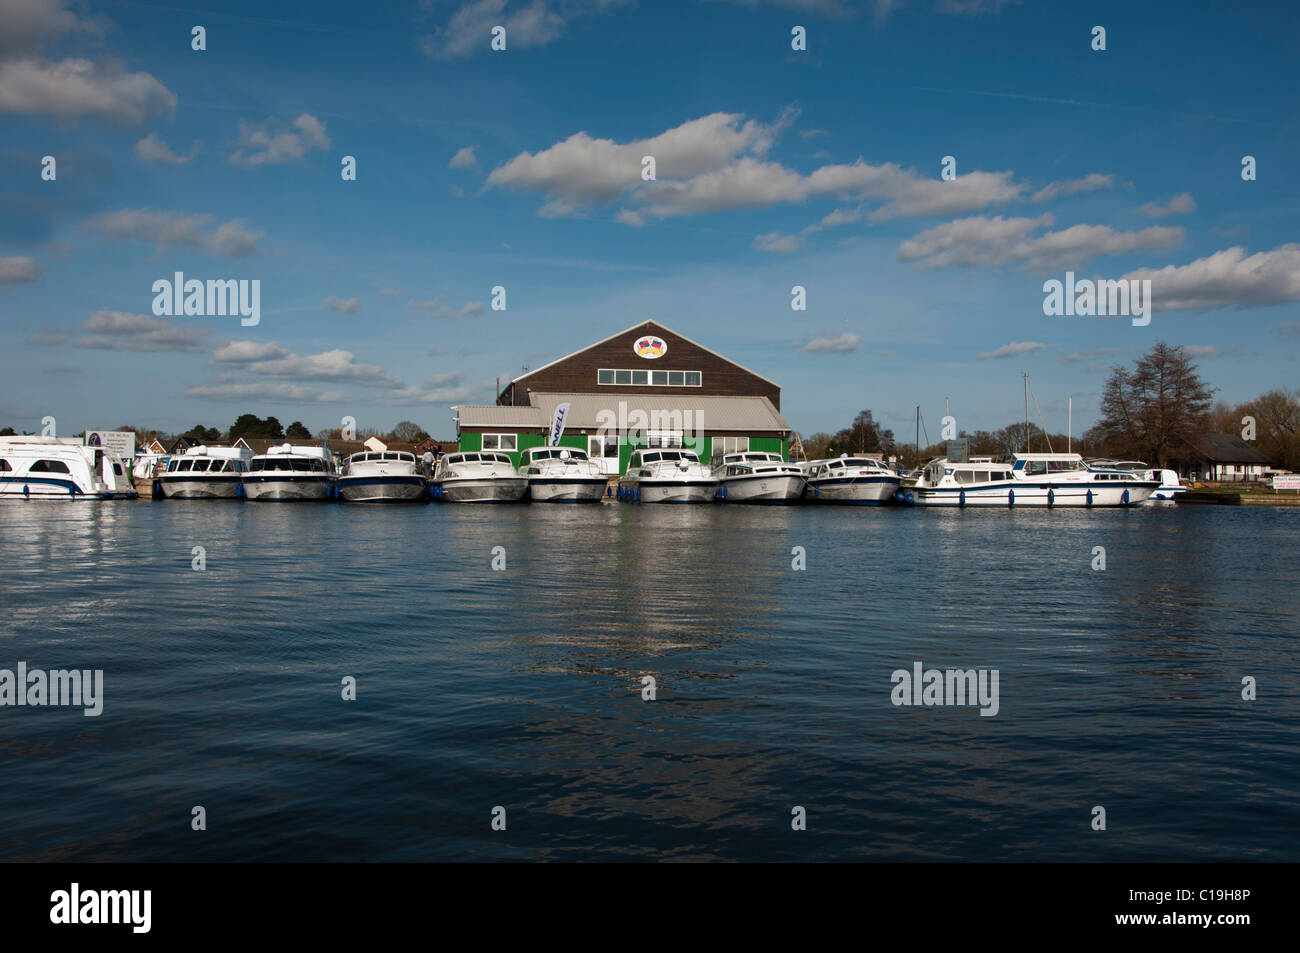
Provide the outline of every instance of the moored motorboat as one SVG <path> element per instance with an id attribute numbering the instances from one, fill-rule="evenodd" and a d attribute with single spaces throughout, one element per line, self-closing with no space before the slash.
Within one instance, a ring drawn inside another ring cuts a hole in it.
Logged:
<path id="1" fill-rule="evenodd" d="M 926 465 L 916 483 L 901 493 L 905 502 L 921 505 L 961 506 L 1010 506 L 1115 507 L 1139 505 L 1147 500 L 1159 485 L 1159 481 L 1143 479 L 1143 474 L 1102 468 L 1094 470 L 1084 466 L 1079 454 L 1010 454 L 998 462 L 959 462 L 940 457 Z"/>
<path id="2" fill-rule="evenodd" d="M 0 437 L 0 498 L 30 500 L 135 499 L 138 494 L 122 461 L 101 447 L 90 447 L 37 436 Z"/>
<path id="3" fill-rule="evenodd" d="M 385 450 L 354 453 L 347 458 L 343 471 L 337 478 L 338 497 L 345 502 L 419 502 L 428 500 L 426 479 L 413 453 Z"/>
<path id="4" fill-rule="evenodd" d="M 619 482 L 619 497 L 630 502 L 661 503 L 708 503 L 713 501 L 718 485 L 717 479 L 700 462 L 696 452 L 683 449 L 637 449 L 631 455 L 627 471 Z"/>
<path id="5" fill-rule="evenodd" d="M 1105 459 L 1084 462 L 1089 469 L 1108 470 L 1118 470 L 1142 474 L 1146 480 L 1155 480 L 1160 483 L 1147 502 L 1151 503 L 1162 502 L 1174 502 L 1188 489 L 1182 484 L 1178 473 L 1174 470 L 1166 468 L 1149 468 L 1146 463 L 1138 461 L 1120 461 Z"/>
<path id="6" fill-rule="evenodd" d="M 251 451 L 243 447 L 222 447 L 196 446 L 169 460 L 164 471 L 157 475 L 158 492 L 163 499 L 236 499 L 240 494 L 243 474 L 248 471 L 252 458 Z"/>
<path id="7" fill-rule="evenodd" d="M 855 457 L 845 454 L 838 457 L 810 461 L 804 465 L 808 481 L 803 497 L 818 503 L 864 505 L 880 505 L 893 502 L 902 478 L 882 462 L 866 457 Z"/>
<path id="8" fill-rule="evenodd" d="M 444 455 L 438 462 L 431 489 L 435 498 L 453 502 L 518 502 L 522 500 L 528 487 L 527 478 L 517 473 L 508 454 L 500 451 L 483 451 L 479 452 L 460 452 Z"/>
<path id="9" fill-rule="evenodd" d="M 269 448 L 267 452 L 253 457 L 248 470 L 242 476 L 244 495 L 249 501 L 322 501 L 332 498 L 335 480 L 334 457 L 327 447 L 293 445 L 287 443 Z"/>
<path id="10" fill-rule="evenodd" d="M 798 502 L 804 493 L 805 477 L 803 469 L 796 464 L 785 462 L 779 453 L 751 451 L 741 451 L 715 455 L 711 472 L 719 482 L 719 496 L 723 501 L 770 504 L 788 504 Z"/>
<path id="11" fill-rule="evenodd" d="M 518 472 L 527 479 L 528 496 L 535 502 L 599 502 L 604 497 L 608 483 L 608 477 L 597 464 L 591 461 L 586 451 L 576 448 L 555 446 L 529 448 L 523 451 Z"/>

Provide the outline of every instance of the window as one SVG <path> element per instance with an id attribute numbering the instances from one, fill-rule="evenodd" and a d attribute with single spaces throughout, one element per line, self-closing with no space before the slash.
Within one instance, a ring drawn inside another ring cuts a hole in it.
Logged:
<path id="1" fill-rule="evenodd" d="M 179 462 L 178 471 L 186 472 L 191 471 L 194 465 L 194 460 L 186 459 Z"/>
<path id="2" fill-rule="evenodd" d="M 12 470 L 12 468 L 8 461 L 0 458 L 0 472 L 8 472 Z"/>
<path id="3" fill-rule="evenodd" d="M 29 472 L 70 473 L 68 466 L 64 462 L 55 460 L 36 460 L 29 469 Z"/>
<path id="4" fill-rule="evenodd" d="M 750 438 L 746 436 L 741 437 L 733 436 L 724 437 L 720 436 L 714 436 L 712 442 L 713 453 L 728 453 L 748 451 Z"/>
<path id="5" fill-rule="evenodd" d="M 619 443 L 618 436 L 614 434 L 607 434 L 603 436 L 593 435 L 588 438 L 588 451 L 590 457 L 602 457 L 617 458 L 619 454 Z"/>
<path id="6" fill-rule="evenodd" d="M 679 431 L 653 431 L 648 431 L 648 440 L 647 445 L 652 447 L 679 448 L 683 447 L 683 433 Z"/>
<path id="7" fill-rule="evenodd" d="M 179 461 L 175 460 L 170 460 L 167 465 L 167 472 L 174 472 L 178 469 Z"/>
<path id="8" fill-rule="evenodd" d="M 702 371 L 620 369 L 599 369 L 597 378 L 600 385 L 662 386 L 679 386 L 698 387 L 702 386 Z"/>
<path id="9" fill-rule="evenodd" d="M 496 450 L 513 451 L 517 449 L 517 434 L 483 434 L 482 441 L 482 450 Z"/>

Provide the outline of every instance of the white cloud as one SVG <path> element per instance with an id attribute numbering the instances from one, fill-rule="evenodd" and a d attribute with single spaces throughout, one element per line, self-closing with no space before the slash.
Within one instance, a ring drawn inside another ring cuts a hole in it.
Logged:
<path id="1" fill-rule="evenodd" d="M 757 236 L 753 241 L 753 247 L 761 250 L 779 253 L 789 253 L 795 251 L 803 244 L 803 240 L 798 236 L 792 235 L 785 235 L 775 231 Z"/>
<path id="2" fill-rule="evenodd" d="M 98 310 L 81 327 L 89 334 L 74 341 L 75 347 L 91 349 L 139 351 L 198 351 L 202 349 L 203 338 L 209 333 L 209 328 L 199 324 L 178 326 L 167 320 L 140 314 Z"/>
<path id="3" fill-rule="evenodd" d="M 11 257 L 0 257 L 0 284 L 14 284 L 30 282 L 36 279 L 43 270 L 43 266 L 30 257 L 13 256 Z"/>
<path id="4" fill-rule="evenodd" d="M 120 238 L 130 238 L 154 243 L 158 252 L 174 247 L 184 247 L 223 257 L 244 258 L 257 251 L 257 242 L 265 233 L 248 229 L 241 221 L 232 220 L 207 231 L 214 218 L 210 215 L 140 209 L 124 209 L 95 216 L 81 224 L 81 229 Z"/>
<path id="5" fill-rule="evenodd" d="M 1171 247 L 1180 244 L 1186 235 L 1181 228 L 1152 227 L 1136 232 L 1122 232 L 1100 225 L 1077 225 L 1035 236 L 1031 233 L 1054 223 L 1054 216 L 1047 213 L 1037 218 L 972 217 L 948 222 L 925 231 L 899 245 L 898 259 L 905 261 L 917 261 L 927 268 L 995 266 L 1018 263 L 1037 269 L 1076 266 L 1096 256 L 1152 248 Z"/>
<path id="6" fill-rule="evenodd" d="M 298 402 L 325 403 L 342 401 L 346 398 L 343 393 L 336 391 L 322 392 L 306 385 L 263 381 L 247 382 L 226 381 L 217 384 L 196 386 L 185 391 L 187 396 L 221 400 L 280 400 Z"/>
<path id="7" fill-rule="evenodd" d="M 440 304 L 440 297 L 426 301 L 408 300 L 405 309 L 423 311 L 437 318 L 457 318 L 480 314 L 484 311 L 484 305 L 480 302 L 468 302 L 459 309 L 453 310 Z"/>
<path id="8" fill-rule="evenodd" d="M 76 32 L 99 35 L 103 30 L 102 23 L 81 17 L 67 10 L 66 0 L 6 0 L 0 7 L 0 58 L 37 52 L 48 42 L 65 33 Z"/>
<path id="9" fill-rule="evenodd" d="M 189 154 L 182 156 L 175 153 L 170 148 L 159 136 L 156 132 L 151 132 L 148 136 L 136 143 L 135 148 L 136 155 L 143 161 L 158 162 L 169 164 L 185 164 L 192 160 L 198 151 L 198 143 L 194 144 Z"/>
<path id="10" fill-rule="evenodd" d="M 383 296 L 392 297 L 398 297 L 400 293 L 398 289 L 385 287 L 379 289 L 378 293 Z"/>
<path id="11" fill-rule="evenodd" d="M 1190 213 L 1196 211 L 1197 206 L 1192 196 L 1188 193 L 1184 192 L 1173 197 L 1165 204 L 1150 202 L 1139 207 L 1138 212 L 1143 215 L 1154 218 L 1159 218 Z"/>
<path id="12" fill-rule="evenodd" d="M 220 363 L 246 363 L 287 357 L 290 353 L 274 342 L 258 342 L 246 340 L 231 342 L 217 349 L 212 356 L 212 361 Z"/>
<path id="13" fill-rule="evenodd" d="M 243 365 L 248 372 L 259 375 L 294 380 L 348 380 L 368 386 L 381 387 L 402 387 L 401 382 L 377 365 L 357 364 L 355 354 L 338 348 L 316 354 L 301 356 L 293 354 L 249 361 Z"/>
<path id="14" fill-rule="evenodd" d="M 178 98 L 149 73 L 128 73 L 119 61 L 109 60 L 68 59 L 56 62 L 32 59 L 0 63 L 0 112 L 28 114 L 63 122 L 93 117 L 119 126 L 139 126 L 151 119 L 172 114 Z"/>
<path id="15" fill-rule="evenodd" d="M 341 299 L 335 296 L 329 296 L 322 301 L 322 306 L 328 309 L 344 315 L 351 315 L 356 313 L 361 307 L 361 300 L 355 297 L 347 299 Z"/>
<path id="16" fill-rule="evenodd" d="M 1300 244 L 1281 245 L 1273 250 L 1248 256 L 1242 247 L 1234 246 L 1182 266 L 1168 266 L 1158 269 L 1144 268 L 1129 272 L 1123 279 L 1152 280 L 1152 302 L 1155 309 L 1164 311 L 1188 309 L 1245 308 L 1300 301 Z"/>
<path id="17" fill-rule="evenodd" d="M 295 162 L 303 158 L 309 150 L 325 150 L 331 145 L 323 123 L 312 115 L 304 113 L 287 125 L 273 116 L 260 123 L 239 120 L 239 148 L 228 157 L 230 163 L 247 167 Z"/>
<path id="18" fill-rule="evenodd" d="M 1062 196 L 1067 196 L 1084 192 L 1114 188 L 1114 176 L 1109 174 L 1092 173 L 1080 179 L 1066 180 L 1051 183 L 1034 193 L 1031 200 L 1036 203 L 1041 203 Z"/>
<path id="19" fill-rule="evenodd" d="M 564 15 L 557 11 L 549 0 L 532 0 L 527 5 L 499 0 L 471 0 L 462 4 L 444 25 L 431 34 L 420 37 L 419 47 L 426 56 L 436 59 L 450 59 L 468 56 L 476 52 L 489 52 L 493 26 L 501 25 L 506 28 L 508 49 L 523 49 L 545 46 L 564 34 L 566 17 L 585 16 L 604 8 L 619 5 L 611 0 L 570 0 L 564 4 Z"/>
<path id="20" fill-rule="evenodd" d="M 454 169 L 468 169 L 473 168 L 477 165 L 477 161 L 473 146 L 462 148 L 456 152 L 449 163 L 449 168 Z"/>
<path id="21" fill-rule="evenodd" d="M 456 371 L 433 376 L 422 384 L 417 386 L 399 388 L 390 395 L 385 395 L 385 400 L 398 404 L 435 404 L 467 401 L 474 398 L 482 389 L 464 383 L 464 375 Z"/>
<path id="22" fill-rule="evenodd" d="M 657 177 L 686 178 L 722 167 L 741 154 L 764 155 L 771 146 L 776 135 L 793 119 L 789 110 L 776 124 L 766 125 L 738 114 L 718 113 L 687 121 L 656 136 L 621 144 L 579 132 L 536 154 L 524 152 L 497 168 L 488 176 L 487 185 L 544 193 L 551 200 L 543 214 L 570 214 L 582 207 L 607 205 L 629 190 L 644 184 L 641 178 L 643 156 L 655 156 Z"/>
<path id="23" fill-rule="evenodd" d="M 993 351 L 975 354 L 975 359 L 979 360 L 998 359 L 1026 354 L 1044 349 L 1046 345 L 1040 342 L 1025 341 L 1027 342 L 1013 342 L 998 348 Z"/>
<path id="24" fill-rule="evenodd" d="M 1133 352 L 1133 347 L 1100 347 L 1095 349 L 1069 352 L 1062 354 L 1061 361 L 1068 364 L 1092 362 L 1104 358 L 1121 356 Z"/>
<path id="25" fill-rule="evenodd" d="M 824 333 L 814 337 L 806 337 L 795 343 L 800 350 L 809 353 L 849 353 L 857 350 L 861 342 L 861 336 L 851 333 Z"/>

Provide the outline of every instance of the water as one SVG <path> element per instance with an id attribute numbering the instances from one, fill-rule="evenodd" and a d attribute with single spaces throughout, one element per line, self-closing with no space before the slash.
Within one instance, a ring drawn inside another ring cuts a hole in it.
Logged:
<path id="1" fill-rule="evenodd" d="M 103 668 L 106 700 L 98 719 L 71 708 L 0 707 L 0 859 L 55 860 L 857 859 L 864 860 L 1300 860 L 1300 763 L 1296 748 L 1300 510 L 1197 506 L 1085 511 L 603 506 L 473 506 L 365 507 L 172 501 L 105 504 L 7 504 L 0 508 L 0 668 Z M 916 662 L 1000 670 L 1000 713 L 986 718 L 973 707 L 894 707 L 889 675 Z M 1244 675 L 1258 679 L 1258 701 L 1241 700 Z M 1094 804 L 1106 807 L 1107 831 L 1090 830 Z M 208 830 L 191 831 L 193 806 L 206 808 Z M 793 806 L 807 809 L 807 831 L 791 830 Z M 657 700 L 641 700 L 644 674 L 657 679 Z M 341 700 L 343 677 L 357 678 L 357 700 Z M 192 570 L 192 547 L 205 546 L 207 571 Z M 793 546 L 805 547 L 807 571 L 791 570 Z M 506 807 L 507 831 L 490 829 L 495 806 Z M 1091 570 L 1095 546 L 1106 547 L 1106 571 Z M 490 569 L 495 546 L 505 547 L 506 571 Z"/>

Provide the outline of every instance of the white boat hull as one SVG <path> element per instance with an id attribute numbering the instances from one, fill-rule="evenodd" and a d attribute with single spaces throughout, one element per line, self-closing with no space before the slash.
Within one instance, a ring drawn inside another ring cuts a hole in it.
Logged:
<path id="1" fill-rule="evenodd" d="M 480 477 L 480 478 L 444 479 L 435 484 L 438 490 L 437 498 L 450 502 L 466 503 L 483 502 L 521 502 L 528 485 L 525 477 Z"/>
<path id="2" fill-rule="evenodd" d="M 251 501 L 291 502 L 298 501 L 324 501 L 329 499 L 331 486 L 330 481 L 323 479 L 282 478 L 274 479 L 250 478 L 246 476 L 243 483 L 245 498 Z"/>
<path id="3" fill-rule="evenodd" d="M 138 495 L 134 491 L 84 490 L 81 485 L 71 480 L 48 480 L 24 477 L 0 481 L 0 499 L 15 500 L 79 501 L 88 500 L 133 499 Z"/>
<path id="4" fill-rule="evenodd" d="M 1053 486 L 1033 485 L 1000 485 L 992 487 L 965 489 L 958 488 L 926 489 L 907 488 L 904 501 L 926 506 L 993 506 L 1116 507 L 1140 505 L 1150 498 L 1158 485 L 1152 482 L 1125 486 L 1077 484 L 1066 484 Z"/>
<path id="5" fill-rule="evenodd" d="M 239 476 L 233 474 L 227 479 L 174 479 L 165 475 L 158 478 L 160 491 L 164 499 L 234 499 L 239 497 L 241 482 Z"/>
<path id="6" fill-rule="evenodd" d="M 815 503 L 861 505 L 880 505 L 892 502 L 901 484 L 901 478 L 881 477 L 859 477 L 809 481 L 804 496 Z"/>
<path id="7" fill-rule="evenodd" d="M 641 480 L 619 484 L 626 497 L 630 502 L 653 503 L 712 503 L 717 491 L 718 482 L 711 480 L 687 480 L 667 481 Z"/>
<path id="8" fill-rule="evenodd" d="M 600 502 L 605 495 L 608 482 L 602 477 L 584 478 L 559 478 L 533 477 L 528 479 L 528 493 L 533 502 Z"/>
<path id="9" fill-rule="evenodd" d="M 345 502 L 417 502 L 427 499 L 427 483 L 423 476 L 415 475 L 397 476 L 340 477 L 337 484 L 339 498 Z"/>
<path id="10" fill-rule="evenodd" d="M 796 474 L 787 475 L 777 474 L 757 474 L 752 476 L 724 478 L 721 482 L 725 502 L 761 503 L 770 504 L 788 504 L 797 502 L 804 494 L 805 478 Z"/>

